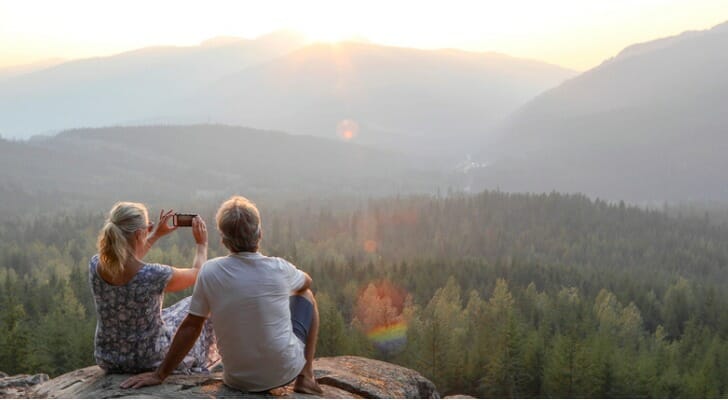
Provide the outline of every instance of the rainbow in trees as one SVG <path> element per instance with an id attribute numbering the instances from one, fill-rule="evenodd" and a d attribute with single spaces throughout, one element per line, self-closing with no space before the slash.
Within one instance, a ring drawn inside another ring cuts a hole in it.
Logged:
<path id="1" fill-rule="evenodd" d="M 405 321 L 401 321 L 390 325 L 378 326 L 372 329 L 367 333 L 367 337 L 371 340 L 380 351 L 393 352 L 401 349 L 406 343 L 406 339 L 407 325 Z"/>

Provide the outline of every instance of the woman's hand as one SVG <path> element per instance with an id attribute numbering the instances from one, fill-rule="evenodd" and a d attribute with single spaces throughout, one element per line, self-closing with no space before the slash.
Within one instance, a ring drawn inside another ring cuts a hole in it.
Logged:
<path id="1" fill-rule="evenodd" d="M 208 242 L 208 238 L 206 226 L 204 220 L 198 215 L 193 218 L 192 225 L 192 231 L 195 241 L 199 245 L 204 245 L 206 246 Z"/>
<path id="2" fill-rule="evenodd" d="M 166 214 L 163 208 L 160 212 L 159 220 L 150 235 L 148 239 L 152 239 L 156 240 L 172 232 L 178 228 L 175 226 L 170 226 L 169 221 L 172 217 L 174 215 L 174 211 L 170 209 Z"/>

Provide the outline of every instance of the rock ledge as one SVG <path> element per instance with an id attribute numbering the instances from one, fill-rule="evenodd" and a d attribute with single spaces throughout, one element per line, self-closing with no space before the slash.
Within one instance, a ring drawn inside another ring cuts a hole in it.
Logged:
<path id="1" fill-rule="evenodd" d="M 172 375 L 162 385 L 137 389 L 120 389 L 119 384 L 130 375 L 107 375 L 99 368 L 95 366 L 70 372 L 36 386 L 28 395 L 37 398 L 318 398 L 293 392 L 292 385 L 267 393 L 246 393 L 230 388 L 223 384 L 221 372 L 187 375 Z M 415 371 L 389 363 L 353 356 L 339 356 L 341 357 L 319 358 L 314 361 L 314 370 L 316 377 L 324 390 L 323 398 L 440 398 L 434 384 Z"/>

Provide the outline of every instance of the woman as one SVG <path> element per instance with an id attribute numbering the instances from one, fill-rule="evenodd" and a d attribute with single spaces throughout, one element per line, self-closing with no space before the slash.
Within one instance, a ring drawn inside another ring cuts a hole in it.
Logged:
<path id="1" fill-rule="evenodd" d="M 183 269 L 142 261 L 147 252 L 157 240 L 175 230 L 169 223 L 174 211 L 160 212 L 159 224 L 149 223 L 146 206 L 138 203 L 122 202 L 115 204 L 99 234 L 97 243 L 99 254 L 92 257 L 89 267 L 89 278 L 95 302 L 97 317 L 94 355 L 98 365 L 109 373 L 134 373 L 155 369 L 163 359 L 177 328 L 186 315 L 189 307 L 190 297 L 186 298 L 166 309 L 162 309 L 164 292 L 174 292 L 186 289 L 194 284 L 198 273 L 207 256 L 207 233 L 204 221 L 197 215 L 193 220 L 192 233 L 196 243 L 196 250 L 192 268 Z M 220 359 L 211 323 L 207 322 L 200 337 L 179 368 L 181 372 L 204 371 L 212 367 Z"/>

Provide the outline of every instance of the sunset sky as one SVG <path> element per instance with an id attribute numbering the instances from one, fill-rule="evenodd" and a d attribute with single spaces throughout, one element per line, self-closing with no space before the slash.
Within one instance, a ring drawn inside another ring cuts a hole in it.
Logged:
<path id="1" fill-rule="evenodd" d="M 68 59 L 108 55 L 151 45 L 193 45 L 214 36 L 235 36 L 251 38 L 280 29 L 296 30 L 313 41 L 337 41 L 353 37 L 381 44 L 422 48 L 458 48 L 473 51 L 494 51 L 514 56 L 542 60 L 578 70 L 587 70 L 631 44 L 677 34 L 687 30 L 703 30 L 728 20 L 728 0 L 629 0 L 591 1 L 584 0 L 438 1 L 325 1 L 321 0 L 289 1 L 105 1 L 83 0 L 46 1 L 24 0 L 10 1 L 0 0 L 0 67 L 25 64 L 52 58 Z"/>

